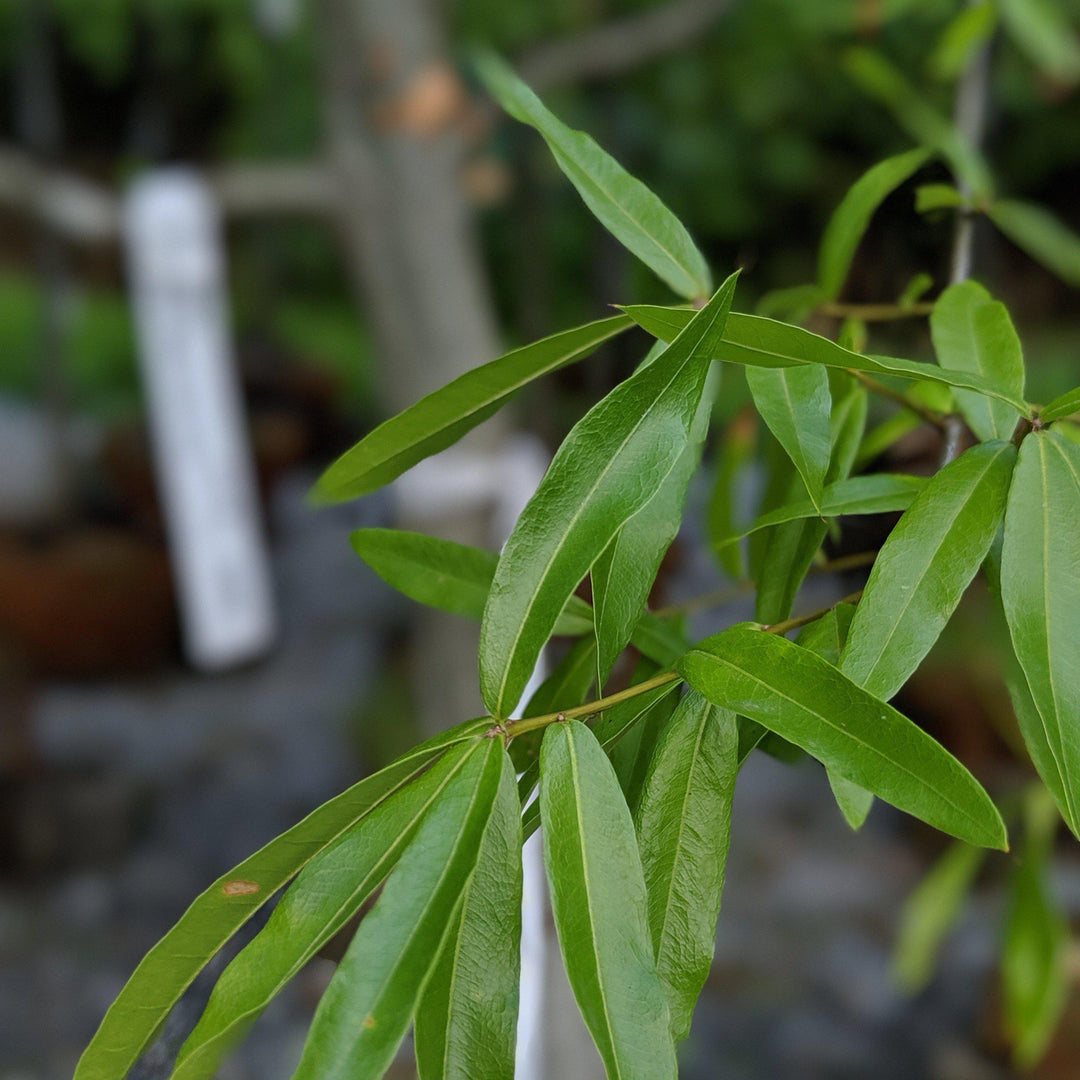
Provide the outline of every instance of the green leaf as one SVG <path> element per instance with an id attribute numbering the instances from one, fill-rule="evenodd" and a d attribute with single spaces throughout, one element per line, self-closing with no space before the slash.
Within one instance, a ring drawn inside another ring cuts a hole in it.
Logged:
<path id="1" fill-rule="evenodd" d="M 597 658 L 598 686 L 603 686 L 642 616 L 653 584 L 667 550 L 678 534 L 688 485 L 699 465 L 710 417 L 719 369 L 711 368 L 705 381 L 691 428 L 690 439 L 671 472 L 653 497 L 623 525 L 593 565 L 591 572 L 595 624 L 598 647 Z"/>
<path id="2" fill-rule="evenodd" d="M 732 802 L 738 768 L 738 731 L 734 714 L 716 707 L 692 690 L 681 700 L 658 742 L 635 816 L 648 899 L 649 924 L 657 968 L 666 993 L 673 1039 L 680 1042 L 689 1032 L 694 1006 L 711 968 L 730 832 Z"/>
<path id="3" fill-rule="evenodd" d="M 986 556 L 1001 524 L 1017 452 L 1011 443 L 993 441 L 974 446 L 928 481 L 883 545 L 877 557 L 851 627 L 839 667 L 846 675 L 878 698 L 890 699 L 906 682 L 938 638 Z"/>
<path id="4" fill-rule="evenodd" d="M 966 70 L 975 52 L 986 44 L 992 37 L 997 24 L 997 10 L 993 0 L 982 0 L 982 2 L 966 4 L 949 22 L 940 36 L 927 64 L 932 75 L 943 82 L 954 79 Z"/>
<path id="5" fill-rule="evenodd" d="M 420 995 L 448 930 L 448 916 L 453 912 L 477 862 L 480 845 L 507 762 L 499 739 L 479 739 L 466 763 L 429 812 L 386 883 L 374 908 L 365 916 L 317 1008 L 294 1080 L 375 1080 L 383 1075 L 406 1033 Z"/>
<path id="6" fill-rule="evenodd" d="M 351 543 L 357 554 L 389 585 L 415 601 L 447 612 L 477 619 L 481 619 L 498 561 L 497 553 L 422 534 L 383 528 L 368 528 L 355 531 L 351 536 Z M 592 634 L 593 616 L 589 604 L 573 594 L 568 600 L 553 629 L 555 635 Z"/>
<path id="7" fill-rule="evenodd" d="M 1015 199 L 1002 199 L 994 202 L 987 209 L 988 215 L 1002 232 L 1016 245 L 1055 274 L 1069 285 L 1080 288 L 1080 237 L 1055 216 L 1040 206 Z"/>
<path id="8" fill-rule="evenodd" d="M 592 732 L 579 721 L 550 725 L 542 745 L 540 798 L 544 823 L 544 850 L 556 928 L 567 973 L 582 1014 L 610 1077 L 625 1080 L 675 1080 L 677 1066 L 664 991 L 656 968 L 650 938 L 645 882 L 632 821 L 611 765 Z"/>
<path id="9" fill-rule="evenodd" d="M 513 709 L 563 606 L 619 529 L 656 494 L 676 466 L 688 443 L 710 361 L 723 330 L 738 275 L 732 275 L 657 360 L 621 383 L 575 425 L 558 450 L 540 486 L 523 511 L 502 552 L 483 617 L 480 639 L 480 681 L 483 700 L 493 715 L 504 718 Z"/>
<path id="10" fill-rule="evenodd" d="M 401 788 L 452 745 L 469 740 L 491 727 L 487 718 L 467 722 L 424 743 L 377 774 L 372 775 L 326 803 L 214 882 L 195 900 L 174 927 L 145 956 L 109 1010 L 76 1067 L 75 1080 L 113 1080 L 123 1077 L 152 1039 L 184 991 L 230 937 L 315 856 Z"/>
<path id="11" fill-rule="evenodd" d="M 812 651 L 832 665 L 836 666 L 845 643 L 856 608 L 851 603 L 842 603 L 833 608 L 822 617 L 804 627 L 796 637 L 796 641 L 801 647 Z M 873 795 L 829 767 L 826 771 L 830 786 L 842 815 L 853 830 L 858 831 L 865 822 L 873 803 Z"/>
<path id="12" fill-rule="evenodd" d="M 467 884 L 438 959 L 419 1004 L 415 1022 L 415 1049 L 420 1080 L 513 1080 L 514 1073 L 520 973 L 522 878 L 520 807 L 511 763 L 504 757 L 503 772 L 490 819 L 483 836 L 475 869 Z"/>
<path id="13" fill-rule="evenodd" d="M 1080 836 L 1080 733 L 1076 721 L 1080 713 L 1080 534 L 1080 445 L 1066 441 L 1052 430 L 1030 434 L 1021 446 L 1006 513 L 1001 566 L 1001 595 L 1015 653 L 1024 672 L 1035 707 L 1034 717 L 1022 711 L 1018 718 L 1033 761 L 1072 831 Z"/>
<path id="14" fill-rule="evenodd" d="M 976 391 L 1012 404 L 1025 415 L 1031 415 L 1028 405 L 1004 388 L 976 374 L 942 368 L 934 364 L 897 358 L 862 354 L 845 349 L 836 343 L 802 328 L 759 316 L 733 312 L 727 321 L 722 342 L 714 354 L 716 359 L 754 367 L 786 367 L 809 363 L 821 364 L 827 367 L 918 380 L 925 380 Z M 683 308 L 648 305 L 629 305 L 623 310 L 649 333 L 662 338 L 672 335 L 689 322 L 694 313 Z"/>
<path id="15" fill-rule="evenodd" d="M 789 368 L 747 368 L 746 376 L 757 410 L 791 460 L 802 479 L 811 502 L 818 506 L 830 458 L 831 446 L 830 414 L 831 401 L 827 369 L 816 364 Z"/>
<path id="16" fill-rule="evenodd" d="M 788 617 L 798 590 L 827 532 L 827 524 L 816 518 L 781 524 L 760 535 L 767 537 L 756 573 L 758 588 L 755 607 L 756 618 L 763 623 L 775 623 Z M 840 373 L 834 373 L 836 384 L 833 390 L 834 403 L 831 420 L 833 435 L 833 451 L 826 480 L 834 482 L 847 477 L 864 428 L 868 405 L 866 390 L 853 379 Z M 793 476 L 784 501 L 789 503 L 799 500 L 803 494 L 798 477 Z"/>
<path id="17" fill-rule="evenodd" d="M 382 487 L 422 460 L 456 443 L 461 437 L 499 410 L 515 393 L 530 382 L 589 355 L 603 342 L 628 328 L 629 322 L 619 315 L 562 332 L 510 352 L 497 359 L 469 371 L 383 423 L 337 459 L 320 477 L 312 495 L 319 503 L 331 503 L 356 498 Z"/>
<path id="18" fill-rule="evenodd" d="M 627 172 L 586 134 L 569 128 L 545 107 L 538 97 L 500 60 L 489 54 L 478 58 L 477 70 L 488 89 L 510 115 L 521 122 L 531 125 L 543 136 L 563 173 L 570 179 L 593 214 L 612 235 L 680 295 L 690 299 L 709 295 L 712 290 L 708 266 L 683 225 L 655 194 Z"/>
<path id="19" fill-rule="evenodd" d="M 1004 825 L 992 801 L 966 768 L 939 744 L 900 713 L 862 689 L 821 658 L 786 639 L 746 626 L 738 626 L 700 642 L 678 665 L 679 673 L 696 689 L 718 705 L 733 710 L 768 728 L 882 799 L 945 832 L 975 844 L 1005 849 L 1007 845 Z"/>
<path id="20" fill-rule="evenodd" d="M 850 515 L 864 515 L 906 510 L 926 483 L 925 478 L 900 474 L 886 474 L 882 473 L 855 477 L 840 480 L 825 486 L 819 508 L 808 500 L 787 503 L 758 517 L 747 530 L 739 535 L 722 538 L 719 545 L 735 544 L 743 537 L 762 529 L 801 519 Z"/>
<path id="21" fill-rule="evenodd" d="M 963 194 L 952 185 L 941 183 L 920 185 L 916 190 L 916 199 L 915 208 L 918 213 L 928 213 L 944 209 L 955 209 L 965 205 L 967 200 Z"/>
<path id="22" fill-rule="evenodd" d="M 924 422 L 914 411 L 901 408 L 866 433 L 859 447 L 854 466 L 854 471 L 859 471 L 905 436 L 919 427 Z M 905 397 L 944 414 L 953 411 L 952 389 L 937 383 L 923 382 L 916 384 L 906 392 Z"/>
<path id="23" fill-rule="evenodd" d="M 852 47 L 843 59 L 846 70 L 866 93 L 877 100 L 891 112 L 901 127 L 918 143 L 938 150 L 958 177 L 963 178 L 978 195 L 985 195 L 992 190 L 993 184 L 989 169 L 977 147 L 952 123 L 943 116 L 914 89 L 903 74 L 879 53 L 866 47 Z"/>
<path id="24" fill-rule="evenodd" d="M 1069 927 L 1052 894 L 1047 881 L 1045 853 L 1029 842 L 1022 858 L 1013 869 L 1010 903 L 1006 921 L 1002 958 L 1002 991 L 1005 1028 L 1013 1046 L 1014 1064 L 1024 1072 L 1036 1065 L 1045 1054 L 1066 1005 L 1069 987 Z"/>
<path id="25" fill-rule="evenodd" d="M 741 548 L 722 544 L 723 540 L 737 532 L 738 528 L 735 508 L 741 501 L 743 480 L 754 461 L 754 453 L 757 441 L 757 426 L 751 414 L 743 413 L 733 419 L 724 432 L 717 450 L 715 481 L 708 509 L 708 529 L 710 541 L 723 569 L 734 579 L 741 580 L 746 577 L 746 566 Z"/>
<path id="26" fill-rule="evenodd" d="M 475 749 L 475 742 L 454 745 L 427 773 L 379 805 L 340 838 L 313 858 L 296 878 L 274 910 L 265 928 L 231 962 L 216 984 L 202 1017 L 180 1050 L 173 1080 L 199 1080 L 213 1076 L 225 1054 L 243 1037 L 270 1002 L 325 942 L 342 928 L 389 873 L 418 828 L 424 816 L 466 764 Z"/>
<path id="27" fill-rule="evenodd" d="M 1080 411 L 1080 387 L 1077 387 L 1055 398 L 1039 412 L 1041 419 L 1047 423 L 1054 420 L 1068 417 Z"/>
<path id="28" fill-rule="evenodd" d="M 972 280 L 949 286 L 936 301 L 930 320 L 933 343 L 942 367 L 971 371 L 986 377 L 1020 398 L 1024 394 L 1025 372 L 1021 344 L 1004 305 L 994 301 L 983 287 Z M 1010 439 L 1019 419 L 1016 409 L 1008 404 L 968 390 L 957 389 L 955 396 L 957 407 L 980 440 Z"/>
<path id="29" fill-rule="evenodd" d="M 1053 0 L 1000 0 L 1001 15 L 1007 31 L 1016 43 L 1042 71 L 1061 82 L 1071 84 L 1080 81 L 1080 42 L 1063 8 Z"/>
<path id="30" fill-rule="evenodd" d="M 853 184 L 830 219 L 823 236 L 818 259 L 818 283 L 828 300 L 836 300 L 841 293 L 857 248 L 873 215 L 885 199 L 929 160 L 932 151 L 919 148 L 896 155 L 874 165 Z"/>
<path id="31" fill-rule="evenodd" d="M 893 958 L 893 976 L 906 993 L 914 994 L 926 987 L 933 976 L 942 942 L 955 924 L 984 858 L 984 849 L 957 842 L 949 847 L 906 901 L 901 918 L 900 931 Z"/>

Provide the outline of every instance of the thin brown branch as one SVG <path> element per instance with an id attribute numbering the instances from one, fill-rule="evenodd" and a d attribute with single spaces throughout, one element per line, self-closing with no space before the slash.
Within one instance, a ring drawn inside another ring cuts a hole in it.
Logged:
<path id="1" fill-rule="evenodd" d="M 832 604 L 804 615 L 791 618 L 765 627 L 766 633 L 781 635 L 815 621 L 827 615 L 842 603 L 856 603 L 861 597 L 864 590 L 859 589 Z"/>
<path id="2" fill-rule="evenodd" d="M 894 401 L 934 426 L 944 434 L 948 434 L 947 418 L 937 411 L 933 410 L 884 384 L 863 372 L 857 370 L 849 369 L 849 373 L 865 386 L 870 391 Z"/>
<path id="3" fill-rule="evenodd" d="M 908 305 L 890 304 L 863 304 L 836 302 L 829 301 L 822 304 L 818 309 L 822 315 L 835 318 L 853 318 L 868 322 L 883 321 L 892 321 L 929 315 L 933 308 L 933 302 L 921 302 Z"/>

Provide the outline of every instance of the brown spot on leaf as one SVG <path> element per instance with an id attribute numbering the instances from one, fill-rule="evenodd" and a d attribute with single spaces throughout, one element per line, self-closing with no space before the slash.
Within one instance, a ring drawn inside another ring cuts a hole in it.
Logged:
<path id="1" fill-rule="evenodd" d="M 253 894 L 259 891 L 261 887 L 257 882 L 247 880 L 237 879 L 225 883 L 222 887 L 222 892 L 228 897 Z"/>
<path id="2" fill-rule="evenodd" d="M 362 1022 L 362 1025 L 365 1029 L 370 1030 L 376 1026 L 376 1020 L 369 1013 Z"/>

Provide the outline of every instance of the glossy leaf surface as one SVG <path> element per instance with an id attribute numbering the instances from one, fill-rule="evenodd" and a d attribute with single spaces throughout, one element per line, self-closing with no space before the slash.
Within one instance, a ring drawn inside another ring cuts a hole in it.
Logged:
<path id="1" fill-rule="evenodd" d="M 930 319 L 931 331 L 936 354 L 943 367 L 974 372 L 993 381 L 1019 398 L 1024 394 L 1025 374 L 1021 345 L 1005 306 L 993 300 L 984 288 L 973 280 L 948 287 L 936 301 Z M 956 405 L 980 440 L 1010 439 L 1020 415 L 1008 404 L 969 390 L 957 389 L 955 393 Z"/>
<path id="2" fill-rule="evenodd" d="M 417 1001 L 446 934 L 448 922 L 476 864 L 480 845 L 503 772 L 505 756 L 499 739 L 482 739 L 431 810 L 387 881 L 373 909 L 363 919 L 320 1002 L 307 1038 L 294 1080 L 377 1080 L 389 1066 L 412 1020 Z"/>
<path id="3" fill-rule="evenodd" d="M 513 1080 L 514 1072 L 520 972 L 522 876 L 520 804 L 511 760 L 504 757 L 500 784 L 479 851 L 476 867 L 466 886 L 435 967 L 419 1003 L 415 1023 L 415 1049 L 420 1080 Z"/>
<path id="4" fill-rule="evenodd" d="M 577 1002 L 610 1078 L 622 1080 L 675 1080 L 677 1068 L 664 991 L 653 960 L 645 884 L 633 824 L 611 765 L 591 730 L 573 720 L 549 726 L 542 747 L 542 778 L 540 799 L 544 824 L 544 846 L 554 917 L 565 965 Z"/>
<path id="5" fill-rule="evenodd" d="M 469 371 L 382 424 L 335 461 L 320 477 L 313 494 L 319 501 L 328 503 L 359 497 L 385 485 L 427 457 L 446 448 L 501 408 L 517 391 L 535 379 L 555 371 L 590 354 L 603 342 L 626 329 L 630 322 L 618 315 L 553 335 Z"/>
<path id="6" fill-rule="evenodd" d="M 879 698 L 890 699 L 913 673 L 941 633 L 986 556 L 1001 524 L 1017 452 L 1011 443 L 996 441 L 975 445 L 928 481 L 882 546 L 855 615 L 839 667 L 847 676 Z"/>
<path id="7" fill-rule="evenodd" d="M 738 766 L 738 731 L 734 714 L 713 705 L 693 690 L 682 699 L 658 740 L 635 817 L 648 897 L 649 923 L 657 968 L 666 992 L 673 1036 L 679 1042 L 689 1033 L 694 1006 L 711 968 L 730 832 L 731 811 Z"/>
<path id="8" fill-rule="evenodd" d="M 746 716 L 795 744 L 837 772 L 893 805 L 950 834 L 983 846 L 1006 848 L 1005 828 L 990 798 L 966 768 L 933 739 L 890 706 L 873 697 L 817 655 L 781 637 L 741 625 L 702 641 L 677 666 L 689 683 L 716 704 Z"/>
<path id="9" fill-rule="evenodd" d="M 483 617 L 479 653 L 481 694 L 493 716 L 506 717 L 517 703 L 541 650 L 566 602 L 621 527 L 656 494 L 676 466 L 689 441 L 708 368 L 729 311 L 736 278 L 733 274 L 656 362 L 636 372 L 590 410 L 573 428 L 556 454 L 540 486 L 523 511 L 501 554 Z"/>
<path id="10" fill-rule="evenodd" d="M 1035 765 L 1073 832 L 1080 835 L 1080 656 L 1080 528 L 1080 447 L 1051 431 L 1030 434 L 1022 443 L 1006 512 L 1001 564 L 1001 594 L 1014 650 L 1024 673 L 1035 708 L 1033 716 L 1023 709 L 1018 718 Z"/>

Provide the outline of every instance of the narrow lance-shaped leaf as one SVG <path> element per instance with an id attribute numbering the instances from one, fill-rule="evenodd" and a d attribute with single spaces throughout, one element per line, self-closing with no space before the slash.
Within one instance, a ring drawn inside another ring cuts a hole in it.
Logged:
<path id="1" fill-rule="evenodd" d="M 967 68 L 975 51 L 984 46 L 992 36 L 997 24 L 997 6 L 994 0 L 981 0 L 966 5 L 951 19 L 942 32 L 927 65 L 936 78 L 945 81 L 954 79 Z"/>
<path id="2" fill-rule="evenodd" d="M 468 742 L 453 746 L 431 770 L 381 804 L 329 847 L 323 850 L 303 869 L 274 910 L 265 928 L 233 959 L 216 984 L 202 1017 L 180 1050 L 173 1080 L 199 1080 L 213 1076 L 225 1054 L 242 1038 L 269 1003 L 325 942 L 341 929 L 389 873 L 418 828 L 425 814 L 466 764 L 476 748 Z"/>
<path id="3" fill-rule="evenodd" d="M 732 313 L 727 322 L 722 342 L 714 355 L 716 359 L 748 366 L 779 367 L 815 363 L 828 367 L 935 382 L 950 386 L 971 389 L 1011 404 L 1027 417 L 1031 410 L 1023 400 L 992 381 L 976 374 L 943 368 L 933 364 L 899 358 L 864 354 L 845 349 L 835 342 L 800 327 L 755 315 Z M 693 316 L 693 312 L 683 308 L 646 305 L 629 305 L 623 310 L 650 334 L 666 339 L 678 332 Z"/>
<path id="4" fill-rule="evenodd" d="M 475 866 L 481 842 L 503 771 L 504 753 L 499 739 L 482 739 L 428 815 L 387 881 L 373 910 L 365 916 L 318 1006 L 294 1080 L 377 1080 L 387 1069 L 411 1022 L 418 1000 L 447 931 L 448 915 L 453 912 Z"/>
<path id="5" fill-rule="evenodd" d="M 674 468 L 651 500 L 626 522 L 594 563 L 591 572 L 595 624 L 598 648 L 597 657 L 598 686 L 603 686 L 644 611 L 649 594 L 665 554 L 678 533 L 688 485 L 700 462 L 720 369 L 714 366 L 705 381 L 692 425 L 689 440 Z"/>
<path id="6" fill-rule="evenodd" d="M 706 375 L 729 311 L 737 275 L 731 276 L 656 362 L 635 373 L 594 406 L 573 428 L 556 454 L 540 486 L 523 511 L 502 552 L 483 617 L 479 651 L 481 694 L 493 716 L 506 717 L 517 703 L 541 650 L 566 602 L 620 527 L 649 501 L 671 473 L 687 445 Z"/>
<path id="7" fill-rule="evenodd" d="M 656 969 L 650 938 L 645 884 L 632 821 L 612 767 L 592 732 L 580 722 L 572 720 L 550 726 L 542 746 L 540 798 L 544 823 L 545 857 L 555 923 L 570 984 L 609 1076 L 623 1080 L 675 1080 L 677 1067 L 664 991 Z"/>
<path id="8" fill-rule="evenodd" d="M 929 150 L 919 148 L 896 155 L 874 165 L 853 184 L 830 219 L 821 242 L 818 264 L 818 283 L 826 298 L 833 301 L 840 295 L 856 250 L 874 213 L 885 199 L 928 161 L 931 154 Z"/>
<path id="9" fill-rule="evenodd" d="M 719 542 L 719 546 L 731 544 L 759 530 L 792 521 L 821 516 L 867 515 L 906 510 L 926 483 L 925 477 L 881 473 L 841 479 L 824 487 L 819 508 L 808 500 L 787 503 L 758 517 L 749 528 L 739 535 L 723 537 Z"/>
<path id="10" fill-rule="evenodd" d="M 359 497 L 385 485 L 427 457 L 456 443 L 462 436 L 498 411 L 517 391 L 530 382 L 591 354 L 601 343 L 626 329 L 630 323 L 619 315 L 547 337 L 469 371 L 382 424 L 335 461 L 320 477 L 313 495 L 319 502 L 330 503 Z"/>
<path id="11" fill-rule="evenodd" d="M 809 519 L 782 524 L 760 535 L 767 537 L 756 576 L 758 588 L 755 606 L 756 619 L 764 623 L 773 623 L 789 617 L 798 590 L 828 530 L 825 521 Z M 834 446 L 826 480 L 835 482 L 847 477 L 864 430 L 868 406 L 866 390 L 853 379 L 841 373 L 833 373 L 836 384 L 831 422 Z M 793 477 L 784 502 L 798 501 L 803 495 L 797 488 L 798 479 Z"/>
<path id="12" fill-rule="evenodd" d="M 943 292 L 936 302 L 930 319 L 931 331 L 936 354 L 943 367 L 975 372 L 991 380 L 1019 398 L 1024 393 L 1025 371 L 1020 342 L 1004 305 L 994 301 L 983 287 L 973 280 L 952 285 Z M 1010 439 L 1019 418 L 1017 411 L 1006 403 L 969 390 L 955 390 L 956 405 L 980 440 Z"/>
<path id="13" fill-rule="evenodd" d="M 389 585 L 415 601 L 444 611 L 480 620 L 482 616 L 498 561 L 498 553 L 418 533 L 382 528 L 368 528 L 354 531 L 350 540 L 356 553 Z M 552 633 L 572 635 L 593 633 L 593 615 L 589 605 L 579 597 L 570 595 Z"/>
<path id="14" fill-rule="evenodd" d="M 738 731 L 734 714 L 715 706 L 693 690 L 682 699 L 658 741 L 635 817 L 648 897 L 649 923 L 657 968 L 666 992 L 673 1038 L 679 1042 L 688 1034 L 695 1003 L 708 976 L 712 961 L 730 832 L 731 811 L 738 766 Z"/>
<path id="15" fill-rule="evenodd" d="M 418 1006 L 415 1023 L 415 1047 L 420 1080 L 513 1080 L 514 1074 L 520 971 L 522 873 L 520 808 L 512 764 L 504 757 L 501 781 L 472 876 L 466 886 L 435 967 Z"/>
<path id="16" fill-rule="evenodd" d="M 75 1080 L 114 1080 L 125 1075 L 155 1034 L 187 987 L 234 933 L 315 856 L 403 786 L 451 746 L 470 739 L 490 726 L 489 719 L 467 722 L 416 747 L 411 752 L 332 799 L 218 879 L 194 901 L 174 927 L 145 956 L 109 1010 L 76 1067 Z"/>
<path id="17" fill-rule="evenodd" d="M 480 57 L 476 69 L 492 94 L 512 117 L 535 128 L 544 137 L 560 168 L 572 182 L 591 211 L 607 230 L 676 292 L 688 299 L 707 296 L 712 290 L 708 266 L 683 225 L 652 191 L 631 175 L 586 134 L 570 128 L 552 114 L 510 68 L 491 54 Z"/>
<path id="18" fill-rule="evenodd" d="M 1080 80 L 1080 44 L 1066 8 L 1052 0 L 999 0 L 1002 20 L 1011 37 L 1039 68 L 1054 79 L 1067 84 L 1074 84 Z"/>
<path id="19" fill-rule="evenodd" d="M 1080 237 L 1054 215 L 1038 205 L 1015 199 L 1000 199 L 992 203 L 987 210 L 988 215 L 999 229 L 1016 245 L 1055 274 L 1069 285 L 1080 288 Z"/>
<path id="20" fill-rule="evenodd" d="M 1080 411 L 1080 387 L 1076 387 L 1054 399 L 1040 411 L 1041 418 L 1046 422 L 1070 416 Z"/>
<path id="21" fill-rule="evenodd" d="M 984 560 L 1000 527 L 1017 453 L 1012 443 L 994 441 L 974 446 L 931 478 L 910 506 L 878 554 L 853 621 L 839 667 L 848 677 L 879 698 L 890 699 L 905 683 L 934 644 Z"/>
<path id="22" fill-rule="evenodd" d="M 1004 824 L 992 801 L 966 768 L 932 738 L 890 706 L 872 696 L 818 656 L 781 637 L 741 625 L 703 641 L 681 660 L 677 668 L 690 684 L 716 704 L 746 716 L 805 750 L 826 765 L 893 805 L 950 834 L 974 844 L 1005 849 L 1007 845 Z"/>
<path id="23" fill-rule="evenodd" d="M 1030 434 L 1022 443 L 1006 512 L 1001 564 L 1001 595 L 1015 653 L 1021 665 L 1035 706 L 1034 715 L 1023 709 L 1017 719 L 1035 764 L 1071 830 L 1080 836 L 1080 654 L 1080 528 L 1080 446 L 1065 440 L 1052 430 Z"/>
<path id="24" fill-rule="evenodd" d="M 900 932 L 893 958 L 893 974 L 900 986 L 908 993 L 915 993 L 923 989 L 932 978 L 942 942 L 955 924 L 985 855 L 983 849 L 962 843 L 952 845 L 927 874 L 906 902 L 901 919 Z"/>
<path id="25" fill-rule="evenodd" d="M 811 503 L 819 504 L 830 459 L 831 441 L 830 417 L 831 399 L 827 370 L 819 364 L 788 368 L 747 368 L 746 376 L 757 410 L 791 460 L 802 479 Z"/>
<path id="26" fill-rule="evenodd" d="M 800 631 L 795 640 L 799 646 L 814 652 L 833 666 L 838 664 L 856 609 L 852 603 L 842 603 L 833 608 L 821 618 L 808 624 Z M 826 767 L 827 777 L 838 806 L 849 826 L 856 831 L 864 824 L 873 804 L 872 794 L 848 779 L 834 769 Z"/>

